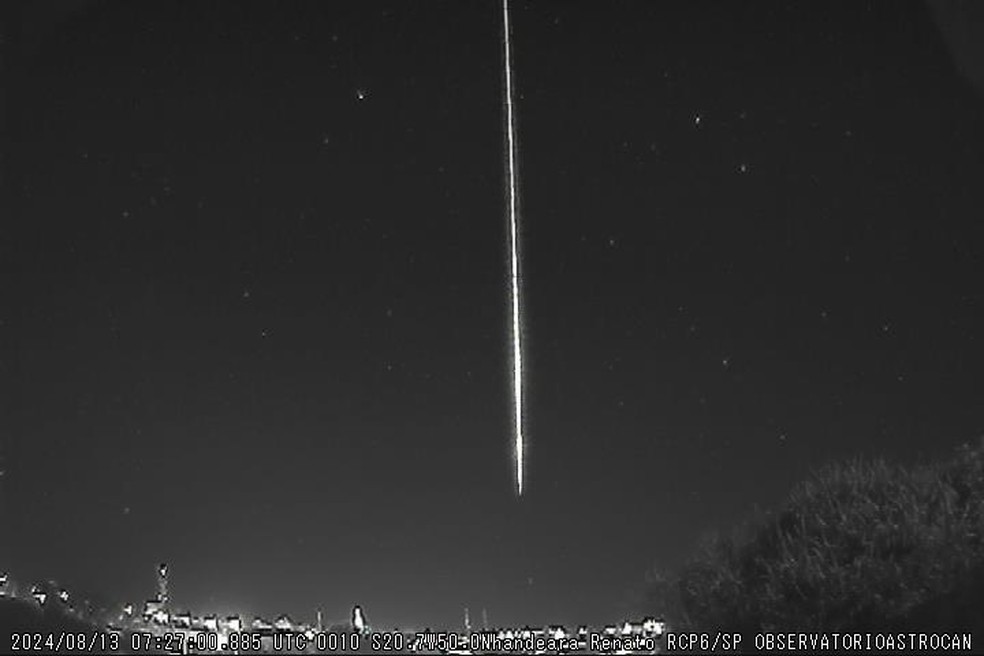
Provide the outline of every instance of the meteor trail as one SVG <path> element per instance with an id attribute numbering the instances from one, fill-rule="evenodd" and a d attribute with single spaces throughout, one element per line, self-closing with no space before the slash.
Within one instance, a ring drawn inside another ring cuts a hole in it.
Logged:
<path id="1" fill-rule="evenodd" d="M 514 449 L 517 491 L 518 496 L 522 496 L 524 489 L 524 472 L 525 448 L 523 426 L 523 369 L 521 335 L 521 316 L 518 231 L 519 218 L 516 163 L 516 148 L 512 74 L 510 28 L 508 0 L 503 0 L 503 32 L 505 71 L 505 95 L 506 113 L 510 240 L 513 379 L 515 445 Z"/>

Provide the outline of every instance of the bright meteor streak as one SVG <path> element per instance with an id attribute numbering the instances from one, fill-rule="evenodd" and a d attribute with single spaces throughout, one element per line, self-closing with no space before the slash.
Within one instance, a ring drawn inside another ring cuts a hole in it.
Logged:
<path id="1" fill-rule="evenodd" d="M 519 216 L 517 183 L 515 126 L 512 75 L 511 48 L 508 0 L 503 0 L 504 53 L 505 67 L 505 96 L 507 127 L 508 187 L 509 197 L 512 326 L 513 384 L 515 432 L 515 459 L 517 494 L 522 496 L 524 489 L 524 471 L 525 449 L 523 426 L 523 376 L 520 287 L 518 230 Z"/>

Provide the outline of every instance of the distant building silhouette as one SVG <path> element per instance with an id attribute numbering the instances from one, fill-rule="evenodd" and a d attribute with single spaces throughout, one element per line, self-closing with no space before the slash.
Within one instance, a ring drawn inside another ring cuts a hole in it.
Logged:
<path id="1" fill-rule="evenodd" d="M 665 624 L 662 620 L 658 620 L 651 617 L 643 619 L 642 628 L 643 634 L 649 636 L 654 636 L 661 635 L 665 630 Z"/>
<path id="2" fill-rule="evenodd" d="M 282 615 L 276 620 L 274 625 L 277 631 L 282 632 L 291 632 L 293 629 L 293 623 L 287 615 Z"/>

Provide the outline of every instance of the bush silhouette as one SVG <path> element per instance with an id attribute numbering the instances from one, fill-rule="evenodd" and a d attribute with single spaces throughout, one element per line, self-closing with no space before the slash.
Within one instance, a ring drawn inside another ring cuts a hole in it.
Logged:
<path id="1" fill-rule="evenodd" d="M 980 641 L 984 625 L 984 515 L 984 439 L 979 448 L 962 447 L 951 461 L 907 469 L 879 461 L 868 463 L 859 460 L 828 467 L 794 489 L 784 507 L 775 514 L 767 514 L 726 535 L 709 538 L 674 577 L 652 572 L 648 581 L 650 607 L 664 613 L 672 628 L 746 631 L 972 631 Z"/>

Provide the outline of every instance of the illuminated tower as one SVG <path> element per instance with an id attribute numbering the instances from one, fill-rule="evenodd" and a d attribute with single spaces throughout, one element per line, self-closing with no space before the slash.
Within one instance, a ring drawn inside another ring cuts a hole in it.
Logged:
<path id="1" fill-rule="evenodd" d="M 167 580 L 168 568 L 166 563 L 161 563 L 158 568 L 158 600 L 161 605 L 162 609 L 166 609 L 169 600 L 168 591 L 168 584 Z"/>
<path id="2" fill-rule="evenodd" d="M 353 609 L 352 618 L 352 624 L 354 632 L 361 634 L 368 632 L 368 626 L 363 611 L 360 606 L 356 605 Z"/>
<path id="3" fill-rule="evenodd" d="M 471 634 L 471 625 L 470 621 L 469 610 L 467 606 L 464 609 L 464 625 L 466 634 Z"/>

